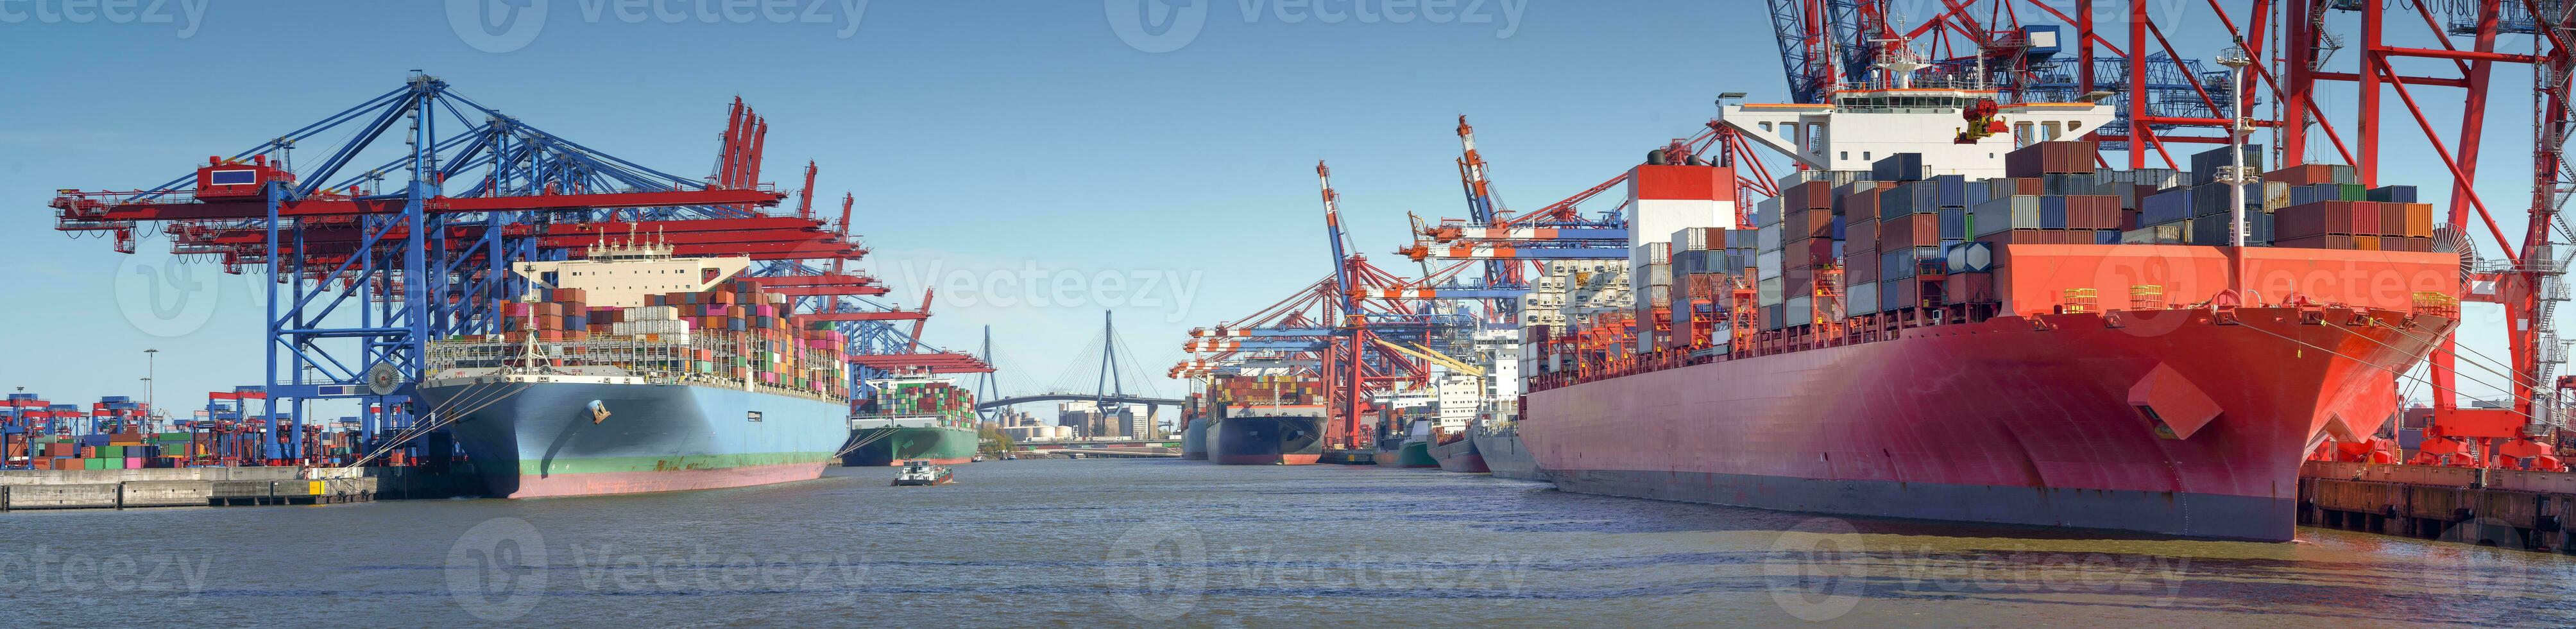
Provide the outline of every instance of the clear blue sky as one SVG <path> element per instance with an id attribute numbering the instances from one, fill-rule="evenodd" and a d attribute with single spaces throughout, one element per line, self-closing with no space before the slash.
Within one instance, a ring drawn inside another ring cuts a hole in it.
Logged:
<path id="1" fill-rule="evenodd" d="M 1470 115 L 1507 204 L 1531 209 L 1609 178 L 1663 140 L 1695 132 L 1722 90 L 1781 100 L 1780 67 L 1759 2 L 1462 0 L 1462 16 L 1393 22 L 1377 0 L 1338 20 L 1267 0 L 1169 2 L 1206 11 L 1197 31 L 1122 28 L 1118 1 L 867 2 L 854 27 L 841 0 L 792 0 L 787 24 L 713 0 L 672 0 L 621 15 L 621 0 L 518 0 L 543 18 L 537 31 L 454 27 L 445 2 L 169 2 L 160 17 L 58 14 L 62 1 L 0 0 L 0 50 L 16 61 L 4 76 L 13 98 L 0 99 L 0 196 L 16 206 L 13 229 L 0 233 L 0 257 L 14 277 L 0 346 L 11 349 L 0 382 L 69 402 L 140 392 L 144 348 L 159 348 L 163 406 L 198 407 L 205 391 L 261 382 L 258 283 L 205 266 L 171 268 L 164 255 L 120 256 L 102 240 L 73 240 L 51 230 L 46 200 L 56 188 L 135 188 L 172 179 L 209 154 L 229 154 L 393 88 L 415 67 L 449 81 L 457 92 L 594 147 L 675 173 L 702 174 L 711 166 L 725 103 L 738 94 L 771 120 L 766 178 L 789 188 L 806 159 L 821 162 L 823 196 L 857 193 L 859 230 L 877 253 L 863 263 L 910 305 L 929 281 L 972 282 L 976 291 L 943 290 L 927 338 L 965 350 L 988 323 L 1021 382 L 1052 383 L 1097 330 L 1101 298 L 1118 297 L 1120 326 L 1165 394 L 1182 388 L 1159 377 L 1181 354 L 1182 330 L 1238 317 L 1328 272 L 1312 164 L 1331 160 L 1350 229 L 1366 254 L 1391 262 L 1409 210 L 1429 218 L 1463 215 L 1454 166 L 1454 117 Z M 1178 277 L 1139 297 L 1078 290 L 1085 304 L 1038 306 L 982 293 L 988 276 L 1034 268 L 1049 275 Z M 2490 205 L 2520 206 L 2527 132 L 2506 105 L 2487 146 Z M 2445 183 L 2402 112 L 2390 112 L 2389 168 L 2441 198 Z M 2167 24 L 2181 47 L 2215 53 L 2205 34 Z M 2498 98 L 2522 102 L 2520 70 L 2499 73 Z M 2435 108 L 2446 136 L 2455 117 Z"/>

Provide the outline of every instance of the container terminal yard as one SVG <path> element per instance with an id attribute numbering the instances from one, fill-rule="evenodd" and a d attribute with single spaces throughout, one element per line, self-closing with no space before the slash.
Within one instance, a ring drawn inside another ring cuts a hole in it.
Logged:
<path id="1" fill-rule="evenodd" d="M 0 521 L 27 533 L 0 553 L 12 601 L 82 625 L 151 618 L 66 588 L 90 540 L 132 550 L 108 561 L 203 563 L 198 582 L 149 591 L 246 620 L 282 596 L 413 601 L 430 615 L 363 622 L 824 622 L 889 611 L 963 625 L 1576 620 L 1646 625 L 2032 624 L 2077 618 L 2190 625 L 2576 625 L 2575 385 L 2553 311 L 2569 298 L 2567 241 L 2576 5 L 2556 0 L 2119 2 L 1773 0 L 1685 13 L 1725 81 L 1682 93 L 1604 151 L 1562 151 L 1545 116 L 1480 95 L 1446 109 L 1372 107 L 1369 139 L 1235 144 L 1226 179 L 1267 231 L 1257 251 L 1208 217 L 1048 214 L 995 201 L 1045 168 L 1103 168 L 1040 143 L 928 166 L 798 94 L 693 76 L 677 86 L 582 85 L 600 99 L 684 110 L 693 124 L 600 124 L 528 82 L 439 69 L 301 78 L 291 100 L 212 90 L 197 105 L 263 114 L 157 139 L 180 149 L 99 147 L 118 168 L 11 177 L 24 229 L 71 237 L 79 256 L 154 256 L 254 287 L 248 304 L 199 333 L 135 331 L 133 343 L 252 337 L 249 353 L 146 351 L 139 382 L 102 367 L 92 383 L 24 371 L 0 407 Z M 1089 257 L 1193 246 L 1223 300 L 1165 314 L 1112 304 L 1017 308 L 915 263 L 1040 256 L 1082 241 Z M 1108 4 L 1116 66 L 1150 74 L 1240 45 L 1170 6 Z M 347 548 L 306 549 L 288 572 L 319 591 L 265 586 L 232 560 L 285 549 L 245 530 L 349 531 Z M 1119 149 L 1121 196 L 1190 195 L 1175 166 Z M 490 20 L 509 3 L 456 2 L 456 40 L 499 59 L 515 54 Z M 547 56 L 574 36 L 629 47 L 641 33 L 594 19 L 529 50 Z M 1278 37 L 1304 20 L 1244 5 L 1246 37 Z M 782 584 L 720 578 L 740 565 L 797 567 Z M 1431 151 L 1435 181 L 1385 158 Z M 168 127 L 135 121 L 81 132 L 136 137 Z M 942 189 L 930 197 L 880 189 L 891 175 Z M 1184 146 L 1149 130 L 1137 146 Z"/>

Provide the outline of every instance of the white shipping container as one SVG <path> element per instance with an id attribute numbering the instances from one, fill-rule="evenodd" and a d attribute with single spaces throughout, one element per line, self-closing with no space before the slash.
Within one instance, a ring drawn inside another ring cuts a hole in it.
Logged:
<path id="1" fill-rule="evenodd" d="M 1715 230 L 1708 228 L 1686 228 L 1675 233 L 1671 241 L 1676 250 L 1693 251 L 1702 251 L 1714 248 L 1723 248 L 1723 243 L 1710 243 L 1708 238 Z"/>
<path id="2" fill-rule="evenodd" d="M 1783 280 L 1775 277 L 1757 281 L 1757 298 L 1759 305 L 1769 306 L 1782 303 L 1784 288 Z"/>
<path id="3" fill-rule="evenodd" d="M 1784 305 L 1784 323 L 1789 326 L 1806 325 L 1811 324 L 1813 315 L 1812 298 L 1804 295 L 1787 299 Z"/>
<path id="4" fill-rule="evenodd" d="M 1779 251 L 1783 246 L 1782 233 L 1782 226 L 1776 223 L 1760 227 L 1757 231 L 1757 251 Z"/>
<path id="5" fill-rule="evenodd" d="M 688 322 L 679 320 L 648 320 L 619 322 L 611 324 L 610 334 L 621 336 L 654 335 L 684 335 L 690 333 L 691 329 Z"/>
<path id="6" fill-rule="evenodd" d="M 1775 279 L 1781 276 L 1783 269 L 1783 252 L 1774 250 L 1763 252 L 1756 255 L 1757 279 Z"/>
<path id="7" fill-rule="evenodd" d="M 645 306 L 623 308 L 621 314 L 623 319 L 627 321 L 657 321 L 676 320 L 678 316 L 678 308 L 671 306 Z"/>

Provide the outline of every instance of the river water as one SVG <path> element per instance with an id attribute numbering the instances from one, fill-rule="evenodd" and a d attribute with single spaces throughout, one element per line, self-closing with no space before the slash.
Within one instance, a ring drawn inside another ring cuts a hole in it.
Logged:
<path id="1" fill-rule="evenodd" d="M 1536 483 L 1439 472 L 1331 466 L 1229 467 L 1165 459 L 989 462 L 958 467 L 958 484 L 932 488 L 889 488 L 892 469 L 833 469 L 821 480 L 766 487 L 640 496 L 530 500 L 393 501 L 351 505 L 0 514 L 0 610 L 17 626 L 327 624 L 395 627 L 509 623 L 590 626 L 1192 625 L 1199 626 L 1433 625 L 1612 626 L 1845 624 L 1879 626 L 2251 626 L 2576 625 L 2576 558 L 2310 528 L 2296 544 L 2104 539 L 2039 531 L 1845 518 L 1570 494 Z"/>

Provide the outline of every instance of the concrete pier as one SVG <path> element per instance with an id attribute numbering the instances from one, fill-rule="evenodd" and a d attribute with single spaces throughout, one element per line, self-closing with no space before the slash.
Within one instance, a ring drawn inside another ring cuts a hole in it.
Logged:
<path id="1" fill-rule="evenodd" d="M 469 469 L 432 475 L 413 468 L 196 467 L 111 470 L 0 470 L 0 511 L 34 509 L 112 509 L 185 506 L 286 505 L 333 504 L 389 498 L 440 498 L 481 495 L 484 487 Z"/>

